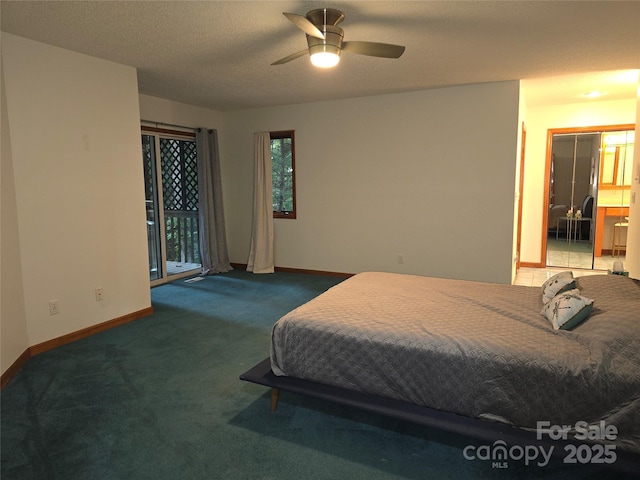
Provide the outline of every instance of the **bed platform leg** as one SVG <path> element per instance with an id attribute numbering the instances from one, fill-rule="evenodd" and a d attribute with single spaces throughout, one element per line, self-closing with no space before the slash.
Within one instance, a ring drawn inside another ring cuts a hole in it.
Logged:
<path id="1" fill-rule="evenodd" d="M 271 393 L 271 411 L 273 412 L 276 410 L 278 402 L 279 396 L 279 389 L 275 388 L 272 388 Z"/>

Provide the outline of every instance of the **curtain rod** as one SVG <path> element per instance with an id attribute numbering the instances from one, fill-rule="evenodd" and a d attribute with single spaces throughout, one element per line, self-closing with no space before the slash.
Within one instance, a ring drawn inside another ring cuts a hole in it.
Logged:
<path id="1" fill-rule="evenodd" d="M 141 123 L 146 123 L 154 125 L 157 127 L 162 126 L 170 127 L 179 128 L 187 130 L 194 132 L 199 129 L 196 128 L 178 125 L 161 122 L 147 120 L 141 119 Z"/>

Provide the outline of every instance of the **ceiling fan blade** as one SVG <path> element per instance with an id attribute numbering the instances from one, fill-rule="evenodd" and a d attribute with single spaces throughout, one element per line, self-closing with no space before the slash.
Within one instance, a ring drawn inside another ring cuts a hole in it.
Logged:
<path id="1" fill-rule="evenodd" d="M 289 13 L 284 12 L 283 15 L 293 23 L 297 27 L 308 35 L 316 38 L 325 39 L 325 35 L 310 21 L 305 17 L 301 15 Z"/>
<path id="2" fill-rule="evenodd" d="M 299 51 L 290 55 L 280 59 L 272 63 L 271 65 L 280 65 L 286 63 L 304 55 L 308 53 L 309 49 L 305 49 L 300 51 Z"/>
<path id="3" fill-rule="evenodd" d="M 359 54 L 378 57 L 391 58 L 398 58 L 406 51 L 404 46 L 374 42 L 360 41 L 349 41 L 342 43 L 342 51 Z"/>

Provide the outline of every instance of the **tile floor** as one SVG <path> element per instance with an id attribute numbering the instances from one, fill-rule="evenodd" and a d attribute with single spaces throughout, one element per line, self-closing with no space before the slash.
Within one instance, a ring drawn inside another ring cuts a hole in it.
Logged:
<path id="1" fill-rule="evenodd" d="M 535 286 L 540 286 L 549 278 L 555 274 L 564 270 L 571 270 L 576 278 L 585 275 L 604 274 L 613 267 L 614 261 L 621 260 L 624 264 L 625 256 L 602 255 L 601 257 L 592 257 L 591 244 L 587 242 L 575 242 L 568 248 L 566 240 L 549 238 L 547 245 L 547 268 L 533 268 L 523 267 L 519 269 L 515 282 L 516 285 Z"/>
<path id="2" fill-rule="evenodd" d="M 541 286 L 549 278 L 557 273 L 566 270 L 572 270 L 574 277 L 578 277 L 586 275 L 606 275 L 608 270 L 595 270 L 577 269 L 557 268 L 553 267 L 543 268 L 537 268 L 521 267 L 518 272 L 514 284 L 516 285 L 533 286 Z"/>
<path id="3" fill-rule="evenodd" d="M 592 245 L 588 242 L 578 242 L 569 244 L 564 240 L 548 239 L 547 248 L 547 265 L 560 268 L 566 266 L 577 269 L 592 269 Z M 593 268 L 597 270 L 604 270 L 611 269 L 615 260 L 625 261 L 624 251 L 620 258 L 609 255 L 605 255 L 593 258 Z"/>

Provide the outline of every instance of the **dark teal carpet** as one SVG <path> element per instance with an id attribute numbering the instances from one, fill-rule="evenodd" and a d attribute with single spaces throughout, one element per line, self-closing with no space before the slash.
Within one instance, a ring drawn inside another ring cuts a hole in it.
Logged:
<path id="1" fill-rule="evenodd" d="M 281 479 L 369 479 L 564 478 L 621 478 L 616 472 L 591 472 L 571 465 L 527 466 L 512 460 L 506 469 L 494 469 L 489 461 L 463 459 L 462 450 L 472 439 L 282 392 L 277 412 L 270 414 L 268 389 L 239 381 L 238 376 L 268 355 L 270 327 L 282 315 L 339 282 L 337 278 L 297 274 L 254 275 L 238 270 L 190 284 L 181 281 L 152 289 L 153 315 L 36 356 L 19 372 L 1 394 L 1 479 L 23 479 L 129 479 Z"/>

